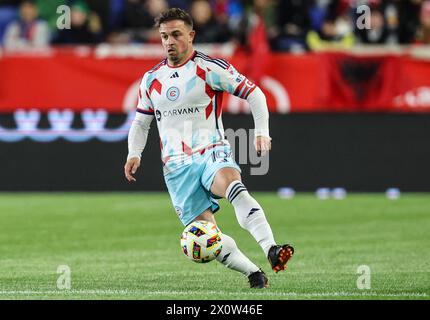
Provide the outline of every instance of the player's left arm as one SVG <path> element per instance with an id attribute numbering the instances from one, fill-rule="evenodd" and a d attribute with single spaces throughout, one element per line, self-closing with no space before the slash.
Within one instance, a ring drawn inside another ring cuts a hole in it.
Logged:
<path id="1" fill-rule="evenodd" d="M 269 134 L 269 114 L 267 106 L 266 98 L 264 94 L 260 88 L 257 85 L 254 90 L 249 94 L 246 100 L 248 101 L 254 120 L 255 128 L 255 140 L 254 142 L 257 153 L 263 155 L 271 150 L 271 138 Z"/>
<path id="2" fill-rule="evenodd" d="M 225 63 L 218 63 L 211 66 L 211 71 L 208 75 L 208 81 L 210 86 L 216 90 L 226 91 L 242 99 L 246 99 L 249 104 L 254 119 L 255 131 L 255 138 L 254 143 L 257 153 L 262 155 L 271 150 L 271 138 L 269 132 L 269 114 L 265 95 L 259 87 L 240 73 L 230 64 L 224 60 L 221 60 Z"/>

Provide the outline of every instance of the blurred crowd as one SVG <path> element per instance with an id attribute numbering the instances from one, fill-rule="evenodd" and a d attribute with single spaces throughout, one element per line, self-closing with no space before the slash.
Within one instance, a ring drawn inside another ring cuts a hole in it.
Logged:
<path id="1" fill-rule="evenodd" d="M 177 7 L 188 10 L 194 21 L 196 33 L 195 43 L 224 43 L 232 41 L 245 46 L 252 42 L 264 43 L 271 51 L 284 51 L 315 50 L 333 47 L 348 48 L 358 44 L 430 44 L 430 0 L 30 0 L 0 0 L 0 44 L 6 48 L 19 48 L 40 47 L 58 44 L 91 44 L 106 43 L 117 44 L 140 43 L 159 43 L 158 31 L 153 28 L 154 18 L 162 11 L 170 7 Z M 64 11 L 57 12 L 57 8 L 62 5 L 70 7 L 71 29 L 58 29 L 58 22 L 64 22 L 60 16 Z M 362 5 L 367 5 L 371 10 L 371 18 L 367 21 L 356 9 Z M 357 27 L 368 21 L 370 29 Z"/>

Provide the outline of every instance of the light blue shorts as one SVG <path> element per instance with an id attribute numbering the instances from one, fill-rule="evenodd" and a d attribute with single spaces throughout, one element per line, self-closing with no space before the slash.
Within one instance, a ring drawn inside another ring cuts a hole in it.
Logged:
<path id="1" fill-rule="evenodd" d="M 230 146 L 217 146 L 208 150 L 201 155 L 200 154 L 194 155 L 193 162 L 165 175 L 165 181 L 174 207 L 177 214 L 183 225 L 187 225 L 193 221 L 198 216 L 206 210 L 209 209 L 214 213 L 219 210 L 219 205 L 216 197 L 210 191 L 211 185 L 218 170 L 227 167 L 235 168 L 241 174 L 241 170 L 233 158 Z"/>

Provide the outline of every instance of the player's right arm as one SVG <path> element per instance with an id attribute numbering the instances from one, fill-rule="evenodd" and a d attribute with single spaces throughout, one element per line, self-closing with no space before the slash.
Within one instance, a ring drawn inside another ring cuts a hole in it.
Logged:
<path id="1" fill-rule="evenodd" d="M 154 110 L 146 88 L 146 75 L 145 75 L 139 87 L 139 92 L 138 105 L 136 111 L 136 115 L 131 125 L 128 136 L 128 151 L 127 160 L 124 166 L 124 173 L 126 178 L 129 182 L 137 180 L 133 177 L 140 165 L 141 159 L 141 155 L 146 145 L 148 135 L 151 123 L 154 117 Z"/>

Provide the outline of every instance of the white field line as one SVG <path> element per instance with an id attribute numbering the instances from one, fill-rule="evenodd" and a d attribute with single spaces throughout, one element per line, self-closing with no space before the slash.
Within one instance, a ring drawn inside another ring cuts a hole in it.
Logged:
<path id="1" fill-rule="evenodd" d="M 216 295 L 239 296 L 253 296 L 288 297 L 369 297 L 419 297 L 424 298 L 429 296 L 425 293 L 413 293 L 403 292 L 395 293 L 361 292 L 235 292 L 213 291 L 199 291 L 195 290 L 191 291 L 152 291 L 130 290 L 75 290 L 43 290 L 39 291 L 31 290 L 6 290 L 0 291 L 0 296 L 17 295 L 96 295 L 121 295 L 160 296 L 183 295 Z"/>

